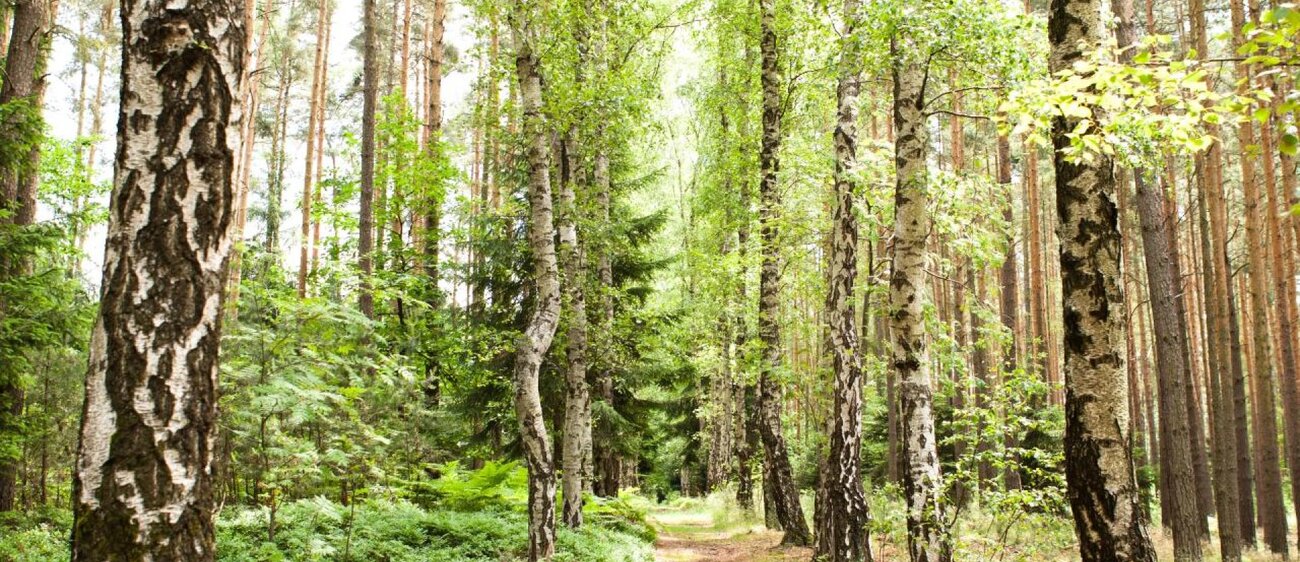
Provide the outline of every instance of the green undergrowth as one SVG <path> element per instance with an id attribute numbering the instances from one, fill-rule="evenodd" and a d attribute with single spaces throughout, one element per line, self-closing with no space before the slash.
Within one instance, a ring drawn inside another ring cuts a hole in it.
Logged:
<path id="1" fill-rule="evenodd" d="M 463 470 L 455 465 L 438 466 L 441 477 L 421 484 L 406 483 L 401 488 L 372 492 L 372 497 L 345 505 L 323 497 L 299 499 L 278 506 L 273 516 L 268 506 L 226 506 L 217 519 L 217 549 L 219 562 L 512 562 L 527 557 L 526 482 L 518 465 L 490 463 L 478 471 Z M 585 524 L 577 531 L 558 525 L 555 562 L 651 562 L 655 532 L 646 520 L 647 501 L 632 493 L 611 499 L 589 498 L 584 509 Z M 63 562 L 68 560 L 68 538 L 72 518 L 66 509 L 0 516 L 0 562 Z"/>
<path id="2" fill-rule="evenodd" d="M 493 562 L 520 559 L 527 553 L 527 515 L 521 510 L 491 508 L 475 511 L 427 510 L 406 501 L 373 501 L 348 507 L 320 498 L 286 504 L 277 514 L 277 530 L 274 540 L 267 540 L 268 509 L 245 509 L 223 514 L 218 527 L 218 551 L 221 562 L 269 562 L 290 561 Z M 627 531 L 629 524 L 608 525 L 603 517 L 595 518 L 578 531 L 558 528 L 556 561 L 638 562 L 651 560 L 651 545 L 643 535 Z"/>

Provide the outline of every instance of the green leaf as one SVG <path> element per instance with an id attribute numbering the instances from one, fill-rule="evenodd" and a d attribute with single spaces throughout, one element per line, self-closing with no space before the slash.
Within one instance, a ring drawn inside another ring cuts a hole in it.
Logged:
<path id="1" fill-rule="evenodd" d="M 1297 156 L 1297 146 L 1300 142 L 1296 135 L 1291 133 L 1287 133 L 1281 136 L 1279 144 L 1279 150 L 1284 154 L 1291 156 Z"/>

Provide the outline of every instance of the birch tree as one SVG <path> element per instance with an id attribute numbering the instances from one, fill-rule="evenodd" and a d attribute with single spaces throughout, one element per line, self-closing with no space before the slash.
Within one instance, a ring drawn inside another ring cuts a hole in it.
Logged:
<path id="1" fill-rule="evenodd" d="M 72 558 L 78 561 L 214 560 L 213 449 L 216 409 L 216 390 L 223 292 L 235 221 L 234 162 L 240 149 L 240 89 L 247 46 L 244 0 L 186 4 L 125 0 L 122 5 L 123 35 L 118 147 L 99 316 L 93 331 L 73 498 Z"/>

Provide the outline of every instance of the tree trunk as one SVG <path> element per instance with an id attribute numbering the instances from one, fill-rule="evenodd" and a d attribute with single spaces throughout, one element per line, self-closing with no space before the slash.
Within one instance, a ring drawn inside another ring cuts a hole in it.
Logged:
<path id="1" fill-rule="evenodd" d="M 237 319 L 240 287 L 242 273 L 244 233 L 247 221 L 252 164 L 256 142 L 256 119 L 259 109 L 261 89 L 261 76 L 252 73 L 261 63 L 271 24 L 270 11 L 264 8 L 255 43 L 250 45 L 251 55 L 245 69 L 245 76 L 241 85 L 244 91 L 241 95 L 243 109 L 248 118 L 241 121 L 241 151 L 234 169 L 236 197 L 236 209 L 234 238 L 236 246 L 232 253 L 227 282 L 227 295 L 225 301 L 227 321 L 232 322 Z M 251 34 L 253 24 L 251 18 L 256 9 L 251 9 L 247 15 Z M 100 118 L 97 111 L 94 116 L 94 127 L 98 133 Z M 94 147 L 92 144 L 91 158 L 93 162 Z M 102 88 L 102 77 L 97 88 Z M 111 19 L 111 15 L 105 15 L 105 19 Z M 101 74 L 105 66 L 101 63 Z"/>
<path id="2" fill-rule="evenodd" d="M 233 165 L 240 147 L 240 86 L 245 65 L 246 25 L 244 0 L 173 6 L 124 0 L 118 147 L 99 316 L 93 331 L 74 488 L 73 561 L 211 560 L 215 559 L 211 465 L 216 422 L 217 378 L 223 292 L 234 224 Z"/>
<path id="3" fill-rule="evenodd" d="M 287 51 L 282 49 L 277 63 L 279 75 L 279 81 L 271 128 L 272 134 L 268 168 L 269 177 L 267 183 L 267 204 L 265 220 L 265 234 L 263 245 L 265 252 L 278 256 L 280 251 L 280 236 L 282 213 L 281 209 L 287 160 L 287 130 L 289 99 L 295 71 L 292 65 L 287 59 Z"/>
<path id="4" fill-rule="evenodd" d="M 1127 390 L 1125 383 L 1125 357 L 1120 242 L 1115 201 L 1115 179 L 1110 158 L 1100 154 L 1085 162 L 1069 162 L 1060 152 L 1071 144 L 1067 134 L 1077 126 L 1079 118 L 1056 117 L 1051 130 L 1053 139 L 1063 303 L 1065 403 L 1065 461 L 1068 492 L 1083 562 L 1118 561 L 1155 562 L 1155 552 L 1141 520 L 1138 495 L 1130 449 Z M 1105 32 L 1099 0 L 1052 0 L 1049 9 L 1050 69 L 1054 72 L 1086 59 L 1082 44 L 1100 46 Z"/>
<path id="5" fill-rule="evenodd" d="M 1189 279 L 1185 289 L 1185 318 L 1191 320 L 1188 339 L 1197 345 L 1190 345 L 1191 384 L 1188 388 L 1188 414 L 1191 431 L 1191 446 L 1193 457 L 1193 469 L 1197 484 L 1198 523 L 1201 529 L 1202 540 L 1210 540 L 1208 519 L 1214 514 L 1213 482 L 1211 478 L 1207 448 L 1206 418 L 1210 418 L 1209 401 L 1203 393 L 1205 374 L 1209 369 L 1213 349 L 1210 349 L 1208 332 L 1210 301 L 1209 290 L 1212 284 L 1213 261 L 1208 252 L 1208 212 L 1200 191 L 1189 185 L 1196 192 L 1198 221 L 1189 221 L 1188 252 L 1189 262 L 1200 261 L 1200 282 Z"/>
<path id="6" fill-rule="evenodd" d="M 1277 121 L 1271 120 L 1260 135 L 1261 153 L 1264 157 L 1264 188 L 1269 194 L 1270 206 L 1264 209 L 1269 222 L 1270 247 L 1274 270 L 1274 289 L 1280 302 L 1277 313 L 1281 374 L 1278 378 L 1283 386 L 1283 398 L 1296 398 L 1295 378 L 1296 368 L 1295 342 L 1296 312 L 1295 273 L 1295 255 L 1278 218 L 1286 215 L 1287 203 L 1283 194 L 1295 194 L 1295 169 L 1290 157 L 1282 154 L 1282 183 L 1278 182 L 1273 164 L 1274 142 Z M 1272 388 L 1263 389 L 1257 381 L 1254 387 L 1256 402 L 1255 419 L 1268 425 L 1260 425 L 1256 434 L 1256 444 L 1260 453 L 1260 480 L 1267 480 L 1260 489 L 1260 522 L 1264 528 L 1264 539 L 1273 553 L 1287 555 L 1287 516 L 1282 504 L 1282 476 L 1279 461 L 1277 438 L 1259 438 L 1278 435 L 1277 406 Z M 1247 326 L 1257 330 L 1264 329 L 1267 321 L 1260 319 Z M 1295 501 L 1295 483 L 1292 483 L 1292 501 Z M 1288 457 L 1288 464 L 1294 462 L 1295 457 Z M 1290 435 L 1300 435 L 1300 431 L 1292 431 Z M 1292 226 L 1300 221 L 1292 219 Z M 1297 472 L 1291 472 L 1292 481 Z"/>
<path id="7" fill-rule="evenodd" d="M 1008 374 L 1021 366 L 1019 351 L 1022 337 L 1019 320 L 1018 277 L 1016 251 L 1016 237 L 1013 232 L 1008 238 L 1002 264 L 999 271 L 999 309 L 1001 321 L 1011 335 L 1012 341 L 1002 349 L 1002 371 Z M 1007 187 L 1007 201 L 1002 210 L 1003 220 L 1008 224 L 1014 224 L 1014 197 L 1011 186 L 1012 180 L 1011 148 L 1009 137 L 1000 134 L 997 141 L 998 167 L 998 183 Z M 996 478 L 993 468 L 989 462 L 982 462 L 979 468 L 981 480 L 991 482 Z M 981 395 L 987 394 L 987 390 L 981 388 Z M 989 385 L 996 384 L 990 379 Z"/>
<path id="8" fill-rule="evenodd" d="M 778 321 L 780 284 L 780 252 L 777 219 L 781 202 L 777 184 L 779 167 L 778 152 L 781 139 L 780 123 L 782 106 L 775 23 L 775 0 L 761 0 L 761 79 L 763 98 L 760 158 L 760 227 L 762 254 L 758 331 L 763 350 L 762 366 L 758 386 L 758 431 L 764 447 L 765 472 L 770 478 L 774 513 L 785 534 L 781 544 L 802 546 L 811 544 L 811 536 L 800 503 L 799 489 L 794 481 L 782 427 L 781 410 L 783 390 L 776 374 L 782 363 L 780 326 Z"/>
<path id="9" fill-rule="evenodd" d="M 1165 214 L 1165 197 L 1141 168 L 1132 172 L 1136 189 L 1136 206 L 1141 226 L 1141 239 L 1156 348 L 1159 391 L 1160 443 L 1163 447 L 1159 455 L 1165 467 L 1163 493 L 1168 496 L 1162 499 L 1167 510 L 1162 512 L 1162 519 L 1173 532 L 1175 560 L 1181 561 L 1199 561 L 1202 557 L 1195 490 L 1195 479 L 1190 451 L 1185 445 L 1191 441 L 1186 399 L 1191 381 L 1188 363 L 1187 324 L 1183 311 L 1181 283 L 1182 274 L 1178 259 L 1174 217 Z M 1129 47 L 1136 42 L 1132 0 L 1123 0 L 1111 6 L 1119 20 L 1116 36 L 1120 49 Z M 1132 50 L 1126 50 L 1122 56 L 1125 63 L 1131 62 Z"/>
<path id="10" fill-rule="evenodd" d="M 363 95 L 360 179 L 360 191 L 358 249 L 358 263 L 361 277 L 358 304 L 361 311 L 367 318 L 374 318 L 374 303 L 372 285 L 374 239 L 375 157 L 377 95 L 379 75 L 377 46 L 377 0 L 363 0 L 364 13 L 363 18 Z"/>
<path id="11" fill-rule="evenodd" d="M 326 44 L 325 36 L 330 12 L 328 0 L 318 0 L 317 25 L 312 85 L 310 93 L 308 127 L 306 133 L 306 147 L 302 199 L 302 215 L 301 219 L 299 269 L 297 275 L 297 289 L 299 298 L 306 298 L 311 240 L 310 230 L 311 224 L 315 153 L 319 143 L 324 143 L 324 137 L 318 137 L 318 122 L 323 117 L 324 109 L 321 105 L 322 99 L 321 93 L 326 83 L 326 67 L 324 63 Z"/>
<path id="12" fill-rule="evenodd" d="M 910 37 L 895 37 L 890 49 L 893 60 L 895 148 L 897 179 L 895 195 L 895 234 L 890 292 L 893 343 L 891 365 L 897 376 L 903 468 L 902 473 L 907 511 L 908 545 L 911 562 L 946 562 L 952 559 L 951 541 L 943 520 L 942 485 L 935 433 L 930 359 L 927 346 L 923 314 L 926 279 L 925 266 L 927 242 L 931 228 L 927 195 L 928 173 L 926 167 L 928 142 L 924 112 L 926 69 L 918 62 L 906 59 L 914 55 Z"/>
<path id="13" fill-rule="evenodd" d="M 434 0 L 431 18 L 428 22 L 430 40 L 427 47 L 425 117 L 423 132 L 425 138 L 423 158 L 427 160 L 427 170 L 436 169 L 438 160 L 442 158 L 441 139 L 443 112 L 441 92 L 444 58 L 444 38 L 446 11 L 446 0 Z M 445 186 L 435 178 L 425 179 L 423 202 L 416 207 L 424 210 L 422 218 L 413 217 L 413 237 L 419 237 L 421 254 L 418 266 L 427 278 L 425 300 L 431 310 L 441 306 L 439 263 L 441 208 Z M 440 399 L 442 374 L 435 354 L 425 354 L 423 387 L 427 402 L 435 406 Z M 401 211 L 397 210 L 393 218 L 397 227 L 394 240 L 401 241 Z M 408 43 L 403 43 L 403 57 L 407 56 Z M 405 82 L 406 74 L 404 65 L 403 78 Z"/>
<path id="14" fill-rule="evenodd" d="M 857 183 L 850 173 L 856 165 L 857 127 L 857 105 L 861 76 L 860 63 L 855 39 L 857 0 L 844 0 L 844 29 L 837 90 L 837 121 L 833 136 L 835 151 L 834 205 L 826 306 L 831 361 L 835 379 L 831 412 L 828 420 L 829 454 L 823 465 L 819 497 L 826 504 L 818 509 L 816 556 L 830 562 L 871 561 L 868 530 L 869 512 L 861 477 L 862 413 L 862 370 L 854 302 L 859 228 L 854 206 Z"/>
<path id="15" fill-rule="evenodd" d="M 610 419 L 603 417 L 596 422 L 595 434 L 598 438 L 593 441 L 593 462 L 597 478 L 594 486 L 596 494 L 608 497 L 617 497 L 620 486 L 620 476 L 619 463 L 614 445 L 615 430 Z M 599 327 L 602 333 L 609 334 L 614 325 L 614 294 L 615 290 L 612 271 L 612 257 L 608 248 L 604 248 L 600 250 L 597 266 L 597 274 L 601 288 L 600 299 L 601 309 Z M 593 182 L 595 187 L 598 212 L 603 224 L 610 224 L 611 186 L 608 154 L 601 148 L 594 157 Z M 597 370 L 594 383 L 597 398 L 609 412 L 615 407 L 614 382 L 609 362 L 607 361 Z"/>
<path id="16" fill-rule="evenodd" d="M 587 377 L 587 325 L 585 287 L 586 258 L 577 227 L 580 207 L 575 196 L 577 178 L 580 162 L 576 140 L 577 126 L 571 128 L 565 143 L 566 173 L 557 193 L 559 248 L 563 268 L 564 302 L 566 306 L 565 389 L 565 408 L 562 455 L 563 481 L 563 498 L 562 521 L 571 528 L 579 528 L 582 524 L 583 493 L 590 478 L 590 453 L 592 441 L 591 403 Z"/>
<path id="17" fill-rule="evenodd" d="M 1226 461 L 1233 465 L 1236 480 L 1235 493 L 1227 500 L 1236 503 L 1237 521 L 1237 540 L 1242 544 L 1253 546 L 1255 542 L 1255 529 L 1254 506 L 1252 499 L 1253 480 L 1249 442 L 1244 371 L 1241 364 L 1240 329 L 1236 321 L 1236 308 L 1231 278 L 1223 285 L 1227 287 L 1226 310 L 1229 346 L 1227 352 L 1230 358 L 1229 371 L 1225 372 L 1225 399 L 1231 401 L 1232 418 L 1225 423 L 1226 431 L 1222 438 L 1232 441 L 1233 458 Z M 1255 159 L 1244 147 L 1255 144 L 1254 127 L 1250 120 L 1240 122 L 1238 133 L 1242 148 L 1239 160 L 1241 168 L 1243 190 L 1256 188 Z M 1231 23 L 1234 31 L 1233 44 L 1238 47 L 1243 41 L 1241 29 L 1245 22 L 1243 0 L 1230 0 Z M 1250 83 L 1250 77 L 1245 66 L 1238 63 L 1235 69 L 1241 81 L 1238 92 L 1244 95 Z M 1244 200 L 1248 210 L 1252 203 Z"/>
<path id="18" fill-rule="evenodd" d="M 531 44 L 535 33 L 533 15 L 521 0 L 516 0 L 509 14 L 515 50 L 517 79 L 521 98 L 522 121 L 529 172 L 528 193 L 530 210 L 529 239 L 533 262 L 534 306 L 524 333 L 518 339 L 514 369 L 516 414 L 519 420 L 523 450 L 528 473 L 529 557 L 531 561 L 548 560 L 553 556 L 555 545 L 555 470 L 551 445 L 544 422 L 539 386 L 540 365 L 555 335 L 561 305 L 553 223 L 550 171 L 550 148 L 542 112 L 542 82 L 540 64 Z"/>
<path id="19" fill-rule="evenodd" d="M 36 189 L 39 175 L 43 96 L 45 87 L 44 69 L 57 11 L 57 0 L 20 0 L 13 7 L 12 41 L 7 45 L 3 78 L 0 84 L 0 107 L 18 108 L 6 117 L 3 126 L 9 136 L 4 141 L 27 149 L 20 154 L 13 154 L 13 162 L 0 162 L 0 210 L 11 211 L 11 215 L 0 220 L 16 227 L 30 226 L 35 222 L 37 199 Z M 0 366 L 0 438 L 18 437 L 18 442 L 23 442 L 22 433 L 25 392 L 21 380 L 22 374 Z M 18 485 L 19 459 L 0 455 L 0 513 L 14 509 Z M 0 281 L 29 273 L 30 263 L 0 257 Z M 5 303 L 0 300 L 0 322 L 5 318 Z"/>
<path id="20" fill-rule="evenodd" d="M 1200 536 L 1191 453 L 1185 445 L 1191 441 L 1189 428 L 1186 387 L 1190 385 L 1190 370 L 1187 365 L 1186 321 L 1178 301 L 1184 297 L 1179 284 L 1182 275 L 1176 255 L 1173 218 L 1163 212 L 1163 196 L 1139 171 L 1135 176 L 1137 187 L 1137 208 L 1142 226 L 1142 234 L 1157 356 L 1159 411 L 1162 433 L 1160 456 L 1169 468 L 1166 490 L 1168 510 L 1162 518 L 1173 531 L 1175 546 L 1175 558 L 1180 561 L 1201 559 Z"/>
<path id="21" fill-rule="evenodd" d="M 430 37 L 426 75 L 427 98 L 425 102 L 427 114 L 425 125 L 425 133 L 428 139 L 425 146 L 426 158 L 433 160 L 441 156 L 442 103 L 441 90 L 444 60 L 444 36 L 446 13 L 446 0 L 434 0 L 432 18 L 428 24 L 432 26 Z M 426 197 L 423 230 L 424 271 L 429 278 L 432 290 L 436 291 L 439 278 L 438 259 L 442 194 L 443 185 L 429 185 Z"/>
<path id="22" fill-rule="evenodd" d="M 584 287 L 586 266 L 584 252 L 576 229 L 578 209 L 574 194 L 573 175 L 561 185 L 557 200 L 560 216 L 559 231 L 560 251 L 564 264 L 564 283 L 568 308 L 567 321 L 565 378 L 566 388 L 563 450 L 563 482 L 564 502 L 562 516 L 564 523 L 573 529 L 582 526 L 583 493 L 590 475 L 591 423 L 591 404 L 587 378 L 587 325 Z M 577 170 L 572 164 L 569 168 L 570 175 Z M 569 154 L 574 164 L 578 158 Z"/>

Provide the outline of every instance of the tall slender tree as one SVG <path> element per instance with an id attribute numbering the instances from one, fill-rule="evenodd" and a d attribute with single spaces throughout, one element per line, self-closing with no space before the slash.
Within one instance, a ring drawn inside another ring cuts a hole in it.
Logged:
<path id="1" fill-rule="evenodd" d="M 363 0 L 363 96 L 360 167 L 360 197 L 358 247 L 358 263 L 361 277 L 358 304 L 363 314 L 370 319 L 374 317 L 374 298 L 372 285 L 374 240 L 375 166 L 376 118 L 379 75 L 378 56 L 378 13 L 377 0 Z"/>
<path id="2" fill-rule="evenodd" d="M 569 528 L 581 528 L 584 493 L 590 472 L 590 455 L 592 444 L 591 407 L 590 389 L 587 379 L 587 320 L 585 287 L 586 267 L 585 250 L 578 226 L 581 206 L 577 196 L 583 161 L 581 156 L 583 148 L 578 125 L 584 119 L 583 111 L 579 107 L 571 117 L 572 121 L 563 141 L 565 160 L 563 167 L 565 172 L 557 192 L 559 251 L 563 269 L 563 302 L 565 306 L 565 407 L 562 456 L 563 500 L 562 519 Z M 574 88 L 580 90 L 584 87 L 585 69 L 590 54 L 589 33 L 585 21 L 589 16 L 584 14 L 577 17 L 573 32 L 578 54 L 574 71 Z"/>
<path id="3" fill-rule="evenodd" d="M 1141 228 L 1141 239 L 1157 355 L 1160 423 L 1163 438 L 1158 440 L 1162 449 L 1158 452 L 1166 468 L 1161 476 L 1166 482 L 1163 492 L 1168 509 L 1162 513 L 1165 525 L 1173 531 L 1175 555 L 1177 561 L 1199 561 L 1202 555 L 1196 505 L 1195 482 L 1190 451 L 1185 445 L 1190 442 L 1186 387 L 1191 384 L 1188 365 L 1187 324 L 1182 303 L 1183 295 L 1178 285 L 1182 273 L 1177 257 L 1176 225 L 1173 217 L 1165 214 L 1165 196 L 1142 168 L 1132 171 L 1136 194 L 1136 206 Z M 1121 0 L 1111 5 L 1118 20 L 1116 35 L 1118 45 L 1123 49 L 1122 61 L 1129 64 L 1133 56 L 1130 48 L 1136 41 L 1133 0 Z"/>
<path id="4" fill-rule="evenodd" d="M 1155 562 L 1155 552 L 1141 519 L 1129 434 L 1122 293 L 1119 276 L 1121 259 L 1113 164 L 1110 158 L 1101 154 L 1087 161 L 1070 161 L 1062 152 L 1070 146 L 1069 132 L 1077 128 L 1079 117 L 1056 116 L 1052 125 L 1057 205 L 1061 241 L 1060 258 L 1065 336 L 1065 461 L 1068 493 L 1083 561 L 1124 561 Z M 1052 0 L 1049 8 L 1050 70 L 1066 69 L 1086 58 L 1084 49 L 1101 45 L 1105 31 L 1100 0 Z"/>
<path id="5" fill-rule="evenodd" d="M 311 249 L 311 235 L 315 156 L 315 152 L 320 149 L 319 145 L 324 143 L 323 135 L 319 135 L 318 122 L 324 117 L 323 92 L 327 82 L 327 68 L 325 64 L 326 38 L 328 23 L 331 13 L 330 6 L 331 0 L 317 0 L 315 50 L 311 88 L 309 102 L 309 115 L 306 133 L 307 141 L 302 194 L 299 267 L 297 277 L 297 290 L 300 298 L 306 297 L 309 268 L 309 257 Z"/>
<path id="6" fill-rule="evenodd" d="M 528 474 L 529 560 L 549 560 L 555 552 L 555 472 L 552 447 L 544 422 L 538 379 L 542 361 L 553 340 L 561 307 L 559 279 L 555 245 L 550 172 L 550 142 L 542 114 L 543 86 L 540 63 L 534 45 L 539 32 L 531 6 L 521 0 L 515 0 L 508 14 L 515 51 L 515 65 L 522 110 L 522 130 L 526 146 L 530 214 L 528 235 L 533 264 L 534 303 L 526 329 L 518 338 L 514 369 L 515 387 L 515 405 Z"/>
<path id="7" fill-rule="evenodd" d="M 816 552 L 818 557 L 833 562 L 872 560 L 867 529 L 869 513 L 861 478 L 862 414 L 862 370 L 854 301 L 859 233 L 854 201 L 857 183 L 851 175 L 857 160 L 857 106 L 861 77 L 861 64 L 856 33 L 858 4 L 856 0 L 845 0 L 843 4 L 843 38 L 836 95 L 837 103 L 837 121 L 833 136 L 835 150 L 834 209 L 830 246 L 826 315 L 830 337 L 829 352 L 835 378 L 831 412 L 827 419 L 830 444 L 828 458 L 824 460 L 818 497 L 824 505 L 818 508 Z"/>
<path id="8" fill-rule="evenodd" d="M 892 343 L 891 364 L 897 378 L 903 467 L 904 498 L 907 505 L 908 548 L 911 562 L 946 562 L 952 559 L 951 540 L 943 518 L 942 482 L 935 433 L 931 370 L 923 318 L 927 278 L 925 270 L 926 253 L 932 222 L 928 209 L 928 184 L 927 155 L 929 142 L 925 120 L 925 108 L 928 68 L 912 35 L 901 32 L 890 41 L 894 95 L 893 122 L 896 133 L 895 160 L 897 181 L 894 200 L 895 226 L 890 287 L 890 307 Z"/>
<path id="9" fill-rule="evenodd" d="M 0 107 L 6 110 L 2 125 L 6 135 L 5 161 L 0 161 L 0 224 L 22 228 L 34 224 L 36 215 L 43 104 L 45 84 L 45 67 L 57 9 L 57 0 L 20 0 L 13 5 L 12 39 L 7 46 L 3 77 L 0 81 Z M 26 396 L 21 379 L 23 374 L 0 365 L 0 439 L 7 440 L 20 434 Z M 0 513 L 14 509 L 17 492 L 19 460 L 0 451 Z M 30 266 L 23 260 L 16 260 L 0 256 L 0 282 L 25 274 Z M 0 300 L 0 321 L 4 321 L 6 303 Z"/>
<path id="10" fill-rule="evenodd" d="M 240 89 L 246 58 L 245 0 L 226 0 L 182 5 L 124 0 L 118 146 L 99 315 L 93 332 L 73 496 L 72 559 L 78 561 L 214 560 L 213 447 L 223 291 L 235 220 L 233 165 L 240 148 Z"/>
<path id="11" fill-rule="evenodd" d="M 760 154 L 760 231 L 762 250 L 758 331 L 763 350 L 763 358 L 758 387 L 758 431 L 764 448 L 765 488 L 769 493 L 775 518 L 785 533 L 782 544 L 809 545 L 812 538 L 800 504 L 798 488 L 794 480 L 782 426 L 781 409 L 783 390 L 776 374 L 782 363 L 781 334 L 778 318 L 781 280 L 780 267 L 779 229 L 778 225 L 781 201 L 777 183 L 783 104 L 777 46 L 775 0 L 760 0 L 760 39 L 762 102 L 762 132 Z"/>

